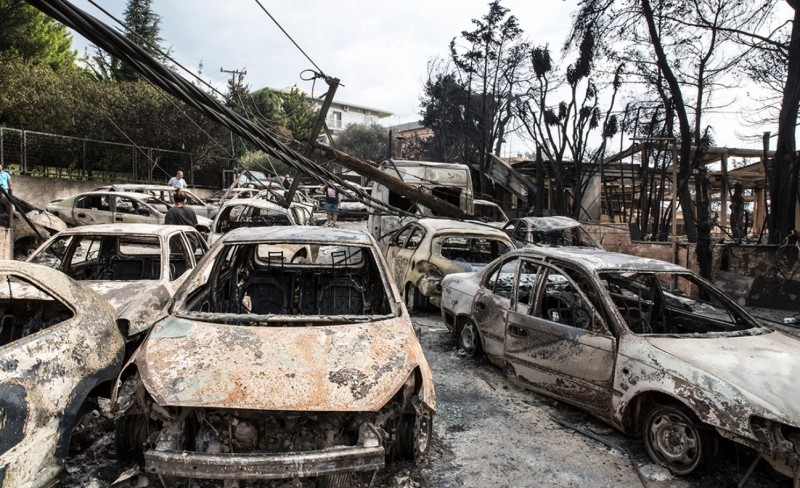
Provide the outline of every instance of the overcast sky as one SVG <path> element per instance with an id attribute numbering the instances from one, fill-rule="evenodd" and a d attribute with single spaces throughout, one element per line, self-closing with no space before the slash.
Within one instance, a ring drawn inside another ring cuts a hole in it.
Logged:
<path id="1" fill-rule="evenodd" d="M 260 0 L 262 4 L 324 72 L 342 80 L 335 99 L 393 112 L 390 124 L 404 123 L 419 120 L 419 99 L 429 60 L 437 56 L 446 56 L 450 40 L 464 30 L 472 30 L 471 19 L 480 17 L 488 12 L 488 0 L 406 0 L 402 2 L 351 0 L 336 2 L 325 0 L 288 1 Z M 190 69 L 196 69 L 202 60 L 204 78 L 222 88 L 229 75 L 220 73 L 220 69 L 247 69 L 246 81 L 252 90 L 263 87 L 281 88 L 296 85 L 310 91 L 313 85 L 300 79 L 300 72 L 313 67 L 253 0 L 153 0 L 152 9 L 161 16 L 161 37 L 176 59 Z M 568 32 L 574 1 L 546 0 L 504 0 L 502 4 L 518 18 L 521 26 L 534 42 L 560 46 Z M 120 19 L 127 3 L 123 0 L 95 0 Z M 74 0 L 75 5 L 86 10 L 106 22 L 112 22 L 85 0 Z M 74 44 L 81 56 L 89 43 L 78 34 L 74 34 Z M 315 95 L 325 91 L 318 82 Z"/>
<path id="2" fill-rule="evenodd" d="M 429 60 L 436 57 L 446 57 L 450 40 L 464 30 L 472 30 L 471 19 L 479 18 L 488 12 L 488 0 L 408 0 L 401 2 L 350 0 L 337 2 L 326 0 L 287 1 L 261 0 L 262 4 L 326 74 L 339 78 L 343 85 L 337 91 L 336 100 L 387 110 L 395 114 L 388 123 L 393 125 L 419 120 L 419 99 Z M 202 61 L 204 78 L 224 90 L 225 80 L 230 76 L 219 69 L 247 69 L 246 82 L 252 90 L 264 87 L 282 88 L 295 85 L 311 92 L 312 84 L 300 79 L 300 72 L 313 67 L 253 0 L 153 0 L 152 9 L 161 16 L 161 36 L 177 61 L 194 71 Z M 537 44 L 549 43 L 557 53 L 569 31 L 571 14 L 575 8 L 575 0 L 505 0 L 501 3 L 516 16 L 528 39 Z M 719 145 L 738 146 L 746 145 L 733 133 L 758 133 L 756 128 L 738 128 L 740 120 L 731 107 L 708 123 L 715 125 L 715 136 Z M 94 0 L 121 19 L 126 0 Z M 75 4 L 108 23 L 113 22 L 85 0 L 74 0 Z M 76 33 L 73 41 L 81 56 L 88 42 Z M 325 91 L 318 82 L 315 96 Z M 736 95 L 721 94 L 726 100 Z M 521 148 L 511 147 L 514 154 Z"/>

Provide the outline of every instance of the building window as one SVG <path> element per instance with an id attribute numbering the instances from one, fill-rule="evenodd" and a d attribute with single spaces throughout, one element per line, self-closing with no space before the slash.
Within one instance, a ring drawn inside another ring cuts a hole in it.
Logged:
<path id="1" fill-rule="evenodd" d="M 328 123 L 329 129 L 342 129 L 343 124 L 342 123 L 342 111 L 332 111 L 328 117 Z"/>

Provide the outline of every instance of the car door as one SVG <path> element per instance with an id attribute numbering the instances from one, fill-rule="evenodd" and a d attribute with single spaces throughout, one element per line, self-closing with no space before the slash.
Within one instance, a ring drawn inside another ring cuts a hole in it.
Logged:
<path id="1" fill-rule="evenodd" d="M 579 270 L 561 267 L 546 263 L 525 262 L 520 268 L 517 287 L 518 299 L 513 310 L 509 312 L 504 345 L 505 360 L 512 365 L 516 378 L 536 389 L 603 416 L 609 413 L 612 394 L 616 341 L 610 330 L 591 276 Z M 536 276 L 537 288 L 526 297 L 527 286 L 523 282 L 530 283 L 532 274 Z"/>
<path id="2" fill-rule="evenodd" d="M 395 232 L 390 239 L 386 249 L 385 255 L 387 263 L 390 263 L 390 268 L 396 284 L 402 292 L 404 284 L 402 281 L 405 276 L 405 268 L 404 263 L 398 263 L 398 253 L 403 249 L 408 238 L 415 227 L 413 223 L 405 226 Z"/>
<path id="3" fill-rule="evenodd" d="M 130 197 L 122 196 L 116 196 L 114 200 L 114 222 L 133 223 L 158 223 L 158 213 L 148 205 L 141 201 Z"/>
<path id="4" fill-rule="evenodd" d="M 112 195 L 93 194 L 76 197 L 73 209 L 73 222 L 75 226 L 112 223 L 111 200 Z"/>
<path id="5" fill-rule="evenodd" d="M 491 359 L 501 359 L 503 355 L 503 344 L 508 312 L 511 305 L 511 299 L 516 271 L 520 261 L 519 258 L 510 258 L 499 263 L 491 270 L 487 272 L 475 296 L 472 306 L 472 316 L 483 340 L 483 350 Z"/>
<path id="6" fill-rule="evenodd" d="M 413 271 L 416 264 L 421 260 L 428 260 L 430 257 L 430 240 L 428 240 L 429 246 L 421 246 L 425 237 L 425 229 L 418 225 L 412 223 L 412 230 L 403 247 L 399 249 L 395 257 L 395 264 L 397 267 L 399 286 L 404 287 L 406 283 L 411 283 L 416 286 L 419 280 L 418 271 L 416 276 Z"/>

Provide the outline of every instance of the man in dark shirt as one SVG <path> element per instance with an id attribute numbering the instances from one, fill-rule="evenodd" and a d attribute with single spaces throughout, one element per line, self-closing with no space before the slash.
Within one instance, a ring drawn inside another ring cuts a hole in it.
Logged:
<path id="1" fill-rule="evenodd" d="M 186 225 L 194 227 L 198 224 L 197 217 L 194 210 L 190 207 L 185 207 L 186 197 L 182 192 L 177 192 L 174 197 L 174 201 L 175 205 L 168 210 L 166 214 L 164 223 L 168 225 Z"/>

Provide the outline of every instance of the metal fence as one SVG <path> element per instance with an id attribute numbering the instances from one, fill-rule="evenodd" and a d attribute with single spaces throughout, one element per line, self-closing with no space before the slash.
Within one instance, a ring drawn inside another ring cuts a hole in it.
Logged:
<path id="1" fill-rule="evenodd" d="M 0 126 L 0 162 L 6 168 L 23 175 L 114 183 L 164 183 L 179 170 L 183 171 L 185 180 L 192 187 L 219 188 L 223 187 L 223 172 L 234 167 L 234 159 L 208 156 L 198 159 L 190 153 L 118 143 L 8 128 Z"/>

